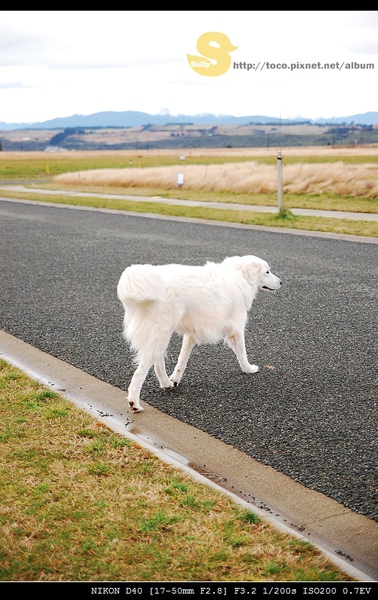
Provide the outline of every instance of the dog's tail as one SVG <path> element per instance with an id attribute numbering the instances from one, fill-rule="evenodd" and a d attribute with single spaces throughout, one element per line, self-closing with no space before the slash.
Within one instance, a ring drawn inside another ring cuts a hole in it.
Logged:
<path id="1" fill-rule="evenodd" d="M 118 298 L 124 306 L 132 304 L 140 304 L 148 302 L 164 302 L 166 299 L 166 288 L 164 280 L 155 267 L 151 265 L 132 265 L 125 269 L 120 278 L 117 289 Z"/>

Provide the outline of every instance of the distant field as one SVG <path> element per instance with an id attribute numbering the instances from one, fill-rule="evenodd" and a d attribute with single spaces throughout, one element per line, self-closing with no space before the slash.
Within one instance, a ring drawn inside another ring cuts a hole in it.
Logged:
<path id="1" fill-rule="evenodd" d="M 41 185 L 60 190 L 73 189 L 80 191 L 153 196 L 198 200 L 210 202 L 219 202 L 271 206 L 277 206 L 277 151 L 265 148 L 223 149 L 207 149 L 185 151 L 151 150 L 137 153 L 130 151 L 62 152 L 0 152 L 0 181 L 19 181 Z M 284 201 L 285 208 L 306 208 L 358 212 L 378 213 L 378 148 L 345 148 L 293 147 L 282 149 L 283 167 Z M 180 172 L 184 173 L 185 180 L 183 188 L 178 188 L 176 174 Z M 2 193 L 14 197 L 12 191 Z"/>
<path id="2" fill-rule="evenodd" d="M 270 148 L 235 148 L 229 149 L 197 148 L 193 149 L 136 151 L 130 150 L 121 150 L 46 152 L 0 152 L 0 179 L 21 178 L 43 178 L 67 172 L 106 168 L 147 167 L 198 164 L 221 164 L 229 162 L 255 161 L 259 163 L 276 165 L 277 159 L 277 149 Z M 283 164 L 302 163 L 324 163 L 341 161 L 346 164 L 371 163 L 378 164 L 378 144 L 376 147 L 344 148 L 318 147 L 288 147 L 282 149 Z"/>
<path id="3" fill-rule="evenodd" d="M 260 147 L 273 148 L 280 144 L 285 147 L 294 146 L 318 146 L 322 147 L 359 146 L 378 143 L 378 125 L 371 125 L 345 124 L 329 125 L 313 124 L 309 123 L 291 124 L 259 124 L 253 123 L 242 125 L 194 125 L 189 123 L 157 125 L 146 124 L 138 127 L 75 127 L 52 130 L 39 129 L 4 131 L 0 131 L 0 138 L 4 151 L 17 150 L 32 151 L 45 149 L 49 145 L 59 146 L 71 150 L 132 149 L 136 150 L 157 149 L 229 148 Z"/>
<path id="4" fill-rule="evenodd" d="M 1 195 L 8 197 L 133 211 L 156 213 L 274 227 L 281 227 L 362 236 L 377 237 L 377 223 L 373 221 L 340 219 L 291 215 L 290 208 L 302 208 L 345 211 L 360 213 L 378 213 L 377 188 L 378 151 L 374 148 L 296 148 L 283 149 L 284 207 L 286 211 L 284 215 L 238 210 L 218 209 L 211 204 L 215 202 L 277 207 L 277 151 L 265 149 L 194 149 L 189 152 L 166 150 L 139 152 L 126 151 L 76 152 L 0 152 L 0 182 L 21 182 L 27 185 L 24 191 L 2 188 Z M 173 198 L 206 201 L 209 207 L 172 206 L 164 203 L 164 198 Z M 97 197 L 75 197 L 65 194 L 66 190 L 93 193 L 98 193 Z M 39 192 L 41 187 L 59 190 L 60 194 L 48 196 Z M 177 185 L 177 172 L 185 172 L 185 185 L 180 189 Z M 152 202 L 138 202 L 138 196 L 153 196 Z M 130 180 L 120 179 L 119 175 L 133 176 Z M 114 179 L 106 177 L 115 170 Z M 100 192 L 111 196 L 101 198 Z M 169 179 L 162 183 L 161 177 Z"/>
<path id="5" fill-rule="evenodd" d="M 26 152 L 20 151 L 6 151 L 0 152 L 0 162 L 8 160 L 32 159 L 36 160 L 40 158 L 52 160 L 77 160 L 85 158 L 94 160 L 109 159 L 113 160 L 120 159 L 134 159 L 152 157 L 170 158 L 179 161 L 181 156 L 185 159 L 202 159 L 219 157 L 234 160 L 241 157 L 252 159 L 257 158 L 261 159 L 268 158 L 275 159 L 280 146 L 270 148 L 262 147 L 254 148 L 250 147 L 238 148 L 213 148 L 209 147 L 199 148 L 158 149 L 140 150 L 131 149 L 119 150 L 104 149 L 91 151 L 87 150 L 63 151 L 59 150 Z M 345 159 L 349 157 L 356 161 L 369 157 L 378 161 L 378 144 L 366 146 L 352 147 L 308 146 L 290 146 L 281 148 L 282 155 L 287 158 L 299 158 L 304 157 L 308 159 L 337 160 L 341 158 Z"/>

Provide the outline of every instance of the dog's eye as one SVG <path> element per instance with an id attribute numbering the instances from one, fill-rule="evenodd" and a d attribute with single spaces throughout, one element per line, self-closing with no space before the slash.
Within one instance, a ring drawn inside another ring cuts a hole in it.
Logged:
<path id="1" fill-rule="evenodd" d="M 267 269 L 266 274 L 269 274 L 271 272 L 268 270 Z"/>

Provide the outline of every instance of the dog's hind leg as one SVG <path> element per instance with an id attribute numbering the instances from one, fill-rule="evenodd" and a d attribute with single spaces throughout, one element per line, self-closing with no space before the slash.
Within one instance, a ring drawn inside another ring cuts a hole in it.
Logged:
<path id="1" fill-rule="evenodd" d="M 148 372 L 152 365 L 152 362 L 145 360 L 141 360 L 135 372 L 134 373 L 129 386 L 127 395 L 130 408 L 135 412 L 139 412 L 144 410 L 140 404 L 140 392 L 143 384 L 147 376 Z"/>
<path id="2" fill-rule="evenodd" d="M 236 356 L 240 366 L 243 372 L 248 373 L 256 373 L 260 368 L 256 365 L 250 364 L 248 361 L 245 345 L 244 333 L 235 331 L 233 333 L 226 336 L 226 341 L 229 346 L 234 352 Z"/>
<path id="3" fill-rule="evenodd" d="M 183 340 L 181 349 L 177 363 L 173 372 L 170 379 L 175 387 L 180 383 L 192 350 L 196 343 L 193 337 L 185 334 Z"/>
<path id="4" fill-rule="evenodd" d="M 161 356 L 155 363 L 154 368 L 156 376 L 159 382 L 161 388 L 168 389 L 174 387 L 174 384 L 168 376 L 166 370 L 164 356 Z"/>
<path id="5" fill-rule="evenodd" d="M 173 384 L 168 377 L 165 368 L 164 356 L 170 340 L 170 335 L 157 332 L 154 324 L 145 320 L 144 325 L 143 350 L 140 349 L 141 343 L 139 344 L 138 357 L 138 366 L 132 377 L 128 390 L 128 401 L 131 408 L 136 412 L 144 410 L 140 405 L 140 394 L 143 384 L 152 365 L 155 365 L 155 372 L 159 380 L 161 387 L 173 387 Z"/>

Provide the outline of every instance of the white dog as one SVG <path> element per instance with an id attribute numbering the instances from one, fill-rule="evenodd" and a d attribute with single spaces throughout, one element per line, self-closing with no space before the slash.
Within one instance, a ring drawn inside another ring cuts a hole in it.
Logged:
<path id="1" fill-rule="evenodd" d="M 118 297 L 125 309 L 124 322 L 124 336 L 136 354 L 137 367 L 128 389 L 128 403 L 135 412 L 143 410 L 140 404 L 140 392 L 149 370 L 153 366 L 161 388 L 171 388 L 178 385 L 181 380 L 191 352 L 196 344 L 212 344 L 224 339 L 234 352 L 243 372 L 254 373 L 258 371 L 258 367 L 249 363 L 246 352 L 244 334 L 248 312 L 259 289 L 278 290 L 283 282 L 270 271 L 268 264 L 257 256 L 229 257 L 220 263 L 207 262 L 204 266 L 190 266 L 171 264 L 158 266 L 146 265 L 133 265 L 126 268 L 120 278 L 117 289 Z M 164 356 L 173 332 L 183 336 L 182 348 L 175 369 L 169 378 L 166 372 Z"/>

